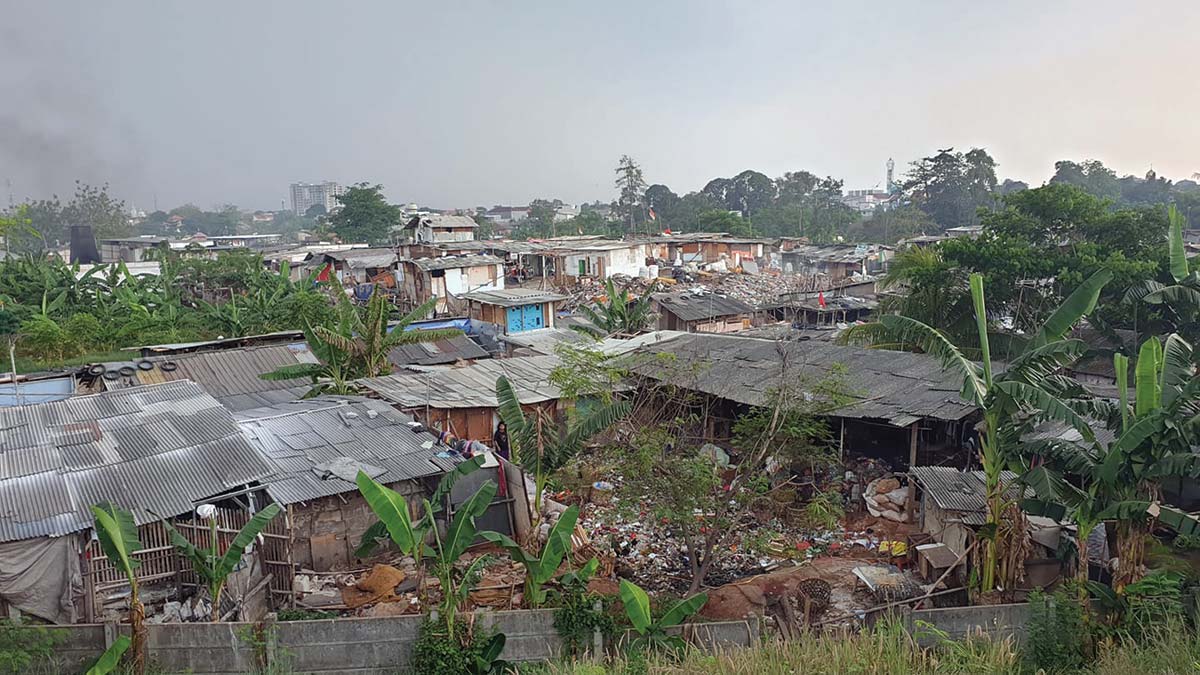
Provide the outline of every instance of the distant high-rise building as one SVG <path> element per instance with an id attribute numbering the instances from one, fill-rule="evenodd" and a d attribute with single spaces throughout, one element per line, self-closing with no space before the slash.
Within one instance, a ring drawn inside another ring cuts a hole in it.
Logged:
<path id="1" fill-rule="evenodd" d="M 332 211 L 339 205 L 335 197 L 344 193 L 344 188 L 336 182 L 327 181 L 320 183 L 291 183 L 291 197 L 292 209 L 295 214 L 300 216 L 305 215 L 311 207 L 318 204 L 324 207 L 327 213 Z"/>

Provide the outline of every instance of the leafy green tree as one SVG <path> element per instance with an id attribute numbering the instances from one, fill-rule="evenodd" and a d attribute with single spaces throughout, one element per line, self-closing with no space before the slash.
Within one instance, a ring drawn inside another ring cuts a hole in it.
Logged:
<path id="1" fill-rule="evenodd" d="M 388 204 L 382 194 L 383 186 L 379 184 L 372 186 L 364 182 L 349 187 L 344 194 L 337 196 L 340 207 L 329 219 L 332 229 L 342 241 L 352 243 L 365 242 L 373 245 L 388 243 L 391 239 L 393 229 L 402 224 L 402 213 L 400 207 Z"/>
<path id="2" fill-rule="evenodd" d="M 166 519 L 160 520 L 170 535 L 172 545 L 187 557 L 197 575 L 206 586 L 212 605 L 211 621 L 216 622 L 220 620 L 221 613 L 220 609 L 222 592 L 228 578 L 240 563 L 245 550 L 281 511 L 279 504 L 271 504 L 253 515 L 247 523 L 240 529 L 224 552 L 220 551 L 217 519 L 214 514 L 209 517 L 211 532 L 211 546 L 207 548 L 198 547 L 185 537 Z"/>
<path id="3" fill-rule="evenodd" d="M 618 191 L 618 197 L 615 203 L 615 210 L 625 223 L 628 232 L 633 233 L 636 222 L 641 222 L 645 215 L 643 211 L 643 197 L 647 186 L 640 166 L 629 155 L 623 155 L 615 171 L 616 175 L 615 186 Z"/>
<path id="4" fill-rule="evenodd" d="M 1050 180 L 1050 184 L 1063 184 L 1076 186 L 1097 197 L 1115 200 L 1120 197 L 1120 187 L 1116 173 L 1097 160 L 1085 160 L 1081 162 L 1063 160 L 1055 163 L 1055 172 Z"/>
<path id="5" fill-rule="evenodd" d="M 71 201 L 63 208 L 62 219 L 65 224 L 82 224 L 91 225 L 96 238 L 112 238 L 129 236 L 132 230 L 125 202 L 109 195 L 107 184 L 97 187 L 76 181 L 76 191 Z M 64 232 L 56 233 L 56 238 L 65 241 L 67 237 Z"/>
<path id="6" fill-rule="evenodd" d="M 966 153 L 956 153 L 950 148 L 929 157 L 913 162 L 901 188 L 908 199 L 931 216 L 936 223 L 943 228 L 973 225 L 977 222 L 977 208 L 992 205 L 992 193 L 996 190 L 995 162 L 984 149 L 974 148 Z"/>
<path id="7" fill-rule="evenodd" d="M 764 174 L 751 170 L 746 170 L 731 178 L 717 178 L 712 180 L 702 188 L 701 193 L 707 195 L 727 211 L 736 211 L 744 217 L 753 217 L 759 211 L 772 205 L 776 199 L 777 190 L 775 182 Z"/>
<path id="8" fill-rule="evenodd" d="M 1096 437 L 1088 422 L 1063 399 L 1068 394 L 1067 385 L 1056 376 L 1059 369 L 1074 362 L 1084 353 L 1086 346 L 1082 341 L 1062 339 L 1081 318 L 1091 313 L 1105 284 L 1111 280 L 1112 274 L 1103 269 L 1076 289 L 1036 332 L 1032 333 L 1015 359 L 1010 360 L 1002 374 L 994 376 L 989 339 L 989 329 L 982 274 L 971 274 L 969 281 L 978 338 L 980 362 L 976 363 L 940 331 L 910 317 L 891 315 L 882 316 L 878 322 L 852 327 L 842 339 L 847 342 L 893 340 L 912 345 L 939 359 L 944 367 L 962 377 L 961 397 L 984 412 L 980 429 L 980 462 L 984 473 L 987 507 L 986 522 L 980 533 L 985 552 L 979 580 L 979 591 L 988 593 L 995 588 L 998 560 L 1004 555 L 999 549 L 997 533 L 1008 502 L 1004 495 L 1008 487 L 1002 483 L 1002 471 L 1014 453 L 1021 434 L 1035 420 L 1051 420 L 1069 425 L 1090 442 Z"/>

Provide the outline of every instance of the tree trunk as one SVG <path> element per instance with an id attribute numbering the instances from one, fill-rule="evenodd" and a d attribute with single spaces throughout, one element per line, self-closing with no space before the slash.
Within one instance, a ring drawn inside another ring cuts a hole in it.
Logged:
<path id="1" fill-rule="evenodd" d="M 1089 565 L 1088 552 L 1088 539 L 1095 526 L 1079 524 L 1077 527 L 1077 558 L 1076 580 L 1080 587 L 1080 594 L 1086 595 L 1085 585 L 1088 580 Z"/>
<path id="2" fill-rule="evenodd" d="M 1145 542 L 1150 530 L 1150 522 L 1140 519 L 1135 521 L 1125 520 L 1117 522 L 1117 547 L 1118 567 L 1113 576 L 1113 588 L 1119 593 L 1123 593 L 1126 586 L 1139 580 L 1144 576 Z"/>
<path id="3" fill-rule="evenodd" d="M 143 675 L 145 668 L 145 646 L 144 607 L 140 601 L 136 582 L 132 582 L 131 589 L 129 612 L 131 635 L 131 648 L 130 669 L 133 675 Z"/>

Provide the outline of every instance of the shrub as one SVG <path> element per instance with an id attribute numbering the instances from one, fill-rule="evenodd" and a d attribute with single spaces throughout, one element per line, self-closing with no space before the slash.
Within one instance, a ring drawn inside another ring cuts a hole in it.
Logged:
<path id="1" fill-rule="evenodd" d="M 20 347 L 22 351 L 40 361 L 59 362 L 78 353 L 78 347 L 71 335 L 52 319 L 43 315 L 35 315 L 21 325 Z"/>
<path id="2" fill-rule="evenodd" d="M 1087 634 L 1084 618 L 1084 609 L 1075 592 L 1064 586 L 1049 596 L 1038 590 L 1034 591 L 1028 600 L 1031 612 L 1024 649 L 1024 660 L 1031 670 L 1041 669 L 1047 672 L 1059 672 L 1083 668 L 1086 660 Z"/>
<path id="3" fill-rule="evenodd" d="M 59 636 L 42 626 L 17 624 L 9 620 L 2 620 L 0 624 L 0 673 L 23 673 L 30 672 L 32 666 L 50 661 L 60 640 Z"/>
<path id="4" fill-rule="evenodd" d="M 490 636 L 471 632 L 469 628 L 460 622 L 454 622 L 454 634 L 449 634 L 444 621 L 427 619 L 422 625 L 412 651 L 411 671 L 419 675 L 460 675 L 473 672 L 476 666 L 476 658 L 483 656 L 483 651 Z"/>

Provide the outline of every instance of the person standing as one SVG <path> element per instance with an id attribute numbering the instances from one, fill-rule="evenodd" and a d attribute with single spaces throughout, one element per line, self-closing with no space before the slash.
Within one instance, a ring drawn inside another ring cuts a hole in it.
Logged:
<path id="1" fill-rule="evenodd" d="M 510 460 L 510 449 L 505 422 L 501 421 L 497 425 L 492 438 L 495 451 L 498 455 L 506 460 Z"/>

